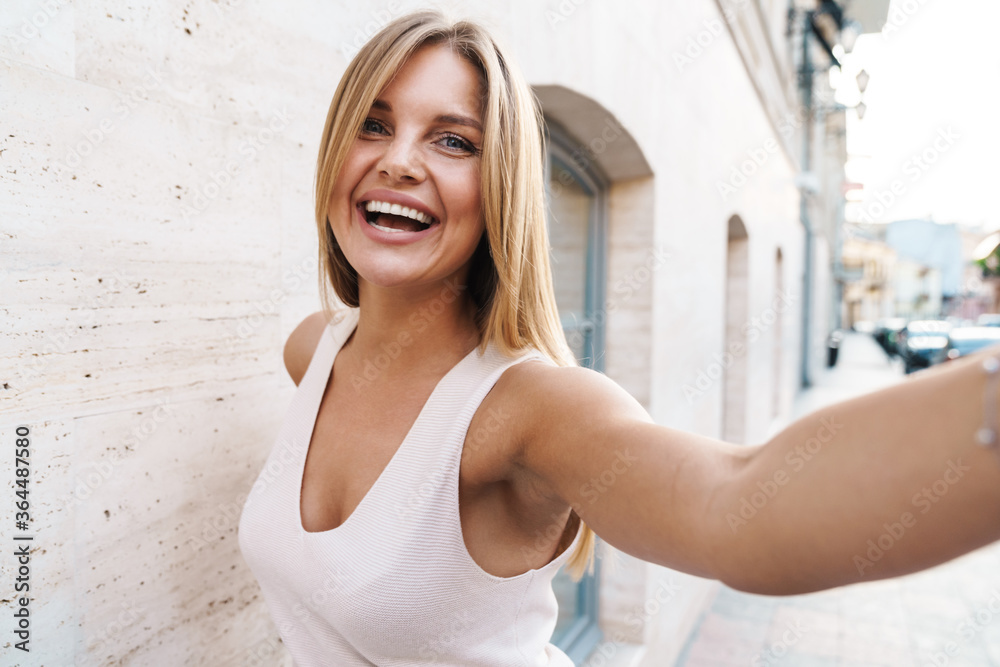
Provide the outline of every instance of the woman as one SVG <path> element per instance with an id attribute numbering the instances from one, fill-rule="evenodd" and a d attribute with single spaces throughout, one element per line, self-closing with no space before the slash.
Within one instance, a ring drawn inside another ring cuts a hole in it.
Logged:
<path id="1" fill-rule="evenodd" d="M 397 19 L 372 39 L 348 67 L 331 104 L 319 155 L 316 194 L 323 281 L 348 308 L 311 315 L 291 334 L 285 349 L 286 367 L 299 387 L 276 445 L 247 502 L 239 530 L 241 546 L 296 665 L 571 664 L 549 641 L 557 614 L 550 579 L 564 562 L 579 576 L 591 557 L 594 531 L 615 547 L 640 558 L 756 592 L 788 594 L 913 572 L 1000 538 L 1000 467 L 990 452 L 972 442 L 981 420 L 986 377 L 975 358 L 800 419 L 761 447 L 739 447 L 654 424 L 638 403 L 605 376 L 576 366 L 559 326 L 550 275 L 545 225 L 540 118 L 529 88 L 490 37 L 473 23 L 450 24 L 436 13 L 422 12 Z M 949 493 L 921 515 L 914 495 L 946 478 Z M 749 517 L 740 504 L 765 489 L 767 504 Z M 885 530 L 893 536 L 892 548 L 870 551 Z M 823 459 L 809 463 L 818 446 Z"/>

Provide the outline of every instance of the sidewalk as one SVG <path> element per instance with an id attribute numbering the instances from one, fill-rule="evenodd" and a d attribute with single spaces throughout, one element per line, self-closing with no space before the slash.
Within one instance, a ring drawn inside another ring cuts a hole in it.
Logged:
<path id="1" fill-rule="evenodd" d="M 898 383 L 905 378 L 902 361 L 897 358 L 890 360 L 881 348 L 870 335 L 847 332 L 841 346 L 837 365 L 831 369 L 825 368 L 818 376 L 813 378 L 813 387 L 799 393 L 794 402 L 792 420 L 823 406 Z"/>
<path id="2" fill-rule="evenodd" d="M 676 664 L 680 667 L 768 667 L 774 665 L 794 667 L 928 667 L 1000 667 L 1000 542 L 934 568 L 905 577 L 860 584 L 802 596 L 776 597 L 742 594 L 723 586 L 688 639 Z M 869 335 L 849 333 L 841 348 L 837 366 L 814 379 L 815 386 L 801 394 L 795 404 L 795 417 L 827 404 L 891 385 L 904 377 L 899 360 L 890 362 Z"/>

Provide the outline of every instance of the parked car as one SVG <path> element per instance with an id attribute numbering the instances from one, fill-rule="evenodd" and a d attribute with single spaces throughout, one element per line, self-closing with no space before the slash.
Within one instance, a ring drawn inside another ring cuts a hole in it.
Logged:
<path id="1" fill-rule="evenodd" d="M 945 361 L 949 342 L 948 334 L 953 330 L 953 326 L 948 322 L 940 320 L 916 320 L 911 322 L 900 332 L 896 344 L 900 355 L 904 362 L 904 370 L 907 374 Z"/>
<path id="2" fill-rule="evenodd" d="M 987 327 L 1000 327 L 1000 314 L 988 313 L 984 313 L 977 317 L 976 326 Z"/>
<path id="3" fill-rule="evenodd" d="M 897 339 L 900 331 L 904 329 L 907 323 L 905 318 L 884 318 L 877 321 L 872 334 L 876 341 L 883 349 L 889 357 L 899 356 L 900 352 L 897 348 Z"/>
<path id="4" fill-rule="evenodd" d="M 857 320 L 852 324 L 851 329 L 857 333 L 870 334 L 874 334 L 876 326 L 876 324 L 870 320 Z"/>
<path id="5" fill-rule="evenodd" d="M 948 336 L 949 340 L 948 347 L 945 354 L 946 360 L 952 360 L 965 356 L 990 345 L 1000 344 L 1000 326 L 974 326 L 953 329 Z"/>

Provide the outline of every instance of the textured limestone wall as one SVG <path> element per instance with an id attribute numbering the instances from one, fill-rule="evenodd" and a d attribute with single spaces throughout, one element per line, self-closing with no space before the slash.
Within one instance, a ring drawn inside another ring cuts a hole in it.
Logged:
<path id="1" fill-rule="evenodd" d="M 6 623 L 0 651 L 25 665 L 110 665 L 248 664 L 250 654 L 281 655 L 258 590 L 237 549 L 236 528 L 243 500 L 270 446 L 293 387 L 283 372 L 280 348 L 291 327 L 317 307 L 315 240 L 311 198 L 313 161 L 329 98 L 346 62 L 341 47 L 364 16 L 340 3 L 168 2 L 126 3 L 6 1 L 0 13 L 0 255 L 2 259 L 0 420 L 5 446 L 19 423 L 31 427 L 31 658 L 12 648 Z M 0 463 L 3 472 L 4 610 L 10 610 L 8 536 L 12 520 L 13 462 L 6 454 Z"/>

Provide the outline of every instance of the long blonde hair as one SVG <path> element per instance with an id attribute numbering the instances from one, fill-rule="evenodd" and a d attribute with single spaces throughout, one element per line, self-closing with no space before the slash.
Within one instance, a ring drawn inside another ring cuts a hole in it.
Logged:
<path id="1" fill-rule="evenodd" d="M 346 307 L 359 306 L 357 274 L 338 246 L 326 214 L 336 178 L 375 99 L 414 52 L 424 45 L 445 43 L 479 70 L 483 91 L 483 134 L 481 164 L 481 202 L 486 231 L 474 253 L 468 276 L 468 291 L 477 306 L 476 324 L 480 333 L 480 353 L 492 342 L 503 353 L 511 356 L 529 347 L 537 348 L 562 367 L 578 365 L 567 343 L 557 312 L 550 266 L 545 214 L 543 118 L 530 87 L 486 30 L 470 21 L 451 22 L 436 11 L 419 11 L 393 20 L 360 49 L 348 66 L 332 99 L 321 142 L 317 165 L 315 200 L 319 238 L 320 288 L 327 314 L 332 311 L 329 287 Z M 566 568 L 577 580 L 592 563 L 595 539 L 593 531 L 581 522 L 582 537 Z"/>

